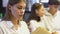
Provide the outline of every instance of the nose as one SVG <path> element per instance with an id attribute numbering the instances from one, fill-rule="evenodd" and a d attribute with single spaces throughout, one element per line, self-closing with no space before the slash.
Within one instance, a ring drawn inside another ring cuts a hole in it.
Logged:
<path id="1" fill-rule="evenodd" d="M 19 13 L 24 14 L 25 10 L 26 9 L 21 9 Z"/>

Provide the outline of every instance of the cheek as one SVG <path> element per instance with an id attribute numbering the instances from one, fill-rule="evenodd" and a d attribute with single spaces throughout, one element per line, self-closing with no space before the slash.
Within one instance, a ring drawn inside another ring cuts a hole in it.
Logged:
<path id="1" fill-rule="evenodd" d="M 54 8 L 51 10 L 56 11 L 57 11 L 57 8 Z"/>
<path id="2" fill-rule="evenodd" d="M 39 15 L 43 16 L 44 14 L 44 12 L 42 11 L 38 13 L 40 14 Z"/>
<path id="3" fill-rule="evenodd" d="M 18 10 L 19 14 L 20 15 L 24 15 L 25 11 L 24 9 L 22 10 Z"/>
<path id="4" fill-rule="evenodd" d="M 18 14 L 17 9 L 13 8 L 11 8 L 12 15 L 15 16 Z"/>
<path id="5" fill-rule="evenodd" d="M 56 12 L 58 9 L 59 8 L 55 8 Z"/>
<path id="6" fill-rule="evenodd" d="M 40 10 L 39 12 L 40 14 L 44 14 L 44 10 Z"/>
<path id="7" fill-rule="evenodd" d="M 25 8 L 23 11 L 23 16 L 25 12 Z"/>

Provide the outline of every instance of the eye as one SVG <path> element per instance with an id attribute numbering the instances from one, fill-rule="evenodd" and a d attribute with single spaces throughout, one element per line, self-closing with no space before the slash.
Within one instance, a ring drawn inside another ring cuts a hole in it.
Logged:
<path id="1" fill-rule="evenodd" d="M 19 9 L 24 9 L 26 8 L 20 7 L 16 7 Z"/>
<path id="2" fill-rule="evenodd" d="M 57 8 L 56 6 L 55 8 Z"/>
<path id="3" fill-rule="evenodd" d="M 22 9 L 22 7 L 17 7 L 18 9 Z"/>

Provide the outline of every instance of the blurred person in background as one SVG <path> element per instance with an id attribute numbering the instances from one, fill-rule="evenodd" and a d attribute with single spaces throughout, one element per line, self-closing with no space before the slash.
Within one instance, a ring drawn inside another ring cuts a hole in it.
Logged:
<path id="1" fill-rule="evenodd" d="M 45 15 L 48 22 L 49 28 L 50 31 L 53 32 L 57 33 L 56 32 L 56 31 L 53 30 L 60 29 L 59 25 L 58 24 L 60 23 L 55 23 L 55 18 L 58 14 L 57 15 L 58 9 L 58 8 L 60 4 L 58 0 L 49 0 L 48 5 L 49 10 L 45 12 Z M 53 34 L 54 34 L 55 33 L 53 33 Z"/>

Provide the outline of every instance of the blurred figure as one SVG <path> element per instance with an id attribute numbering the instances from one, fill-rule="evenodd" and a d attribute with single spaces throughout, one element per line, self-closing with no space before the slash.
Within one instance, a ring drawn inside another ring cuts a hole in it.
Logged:
<path id="1" fill-rule="evenodd" d="M 53 32 L 57 32 L 53 30 L 57 29 L 60 29 L 60 28 L 55 22 L 55 17 L 57 16 L 58 8 L 59 4 L 60 5 L 59 1 L 55 0 L 49 0 L 48 5 L 49 10 L 45 12 L 46 19 L 48 20 L 49 30 Z"/>
<path id="2" fill-rule="evenodd" d="M 0 34 L 30 34 L 26 23 L 23 21 L 23 18 L 25 10 L 26 4 L 26 0 L 9 0 L 6 10 L 5 16 L 4 17 L 0 23 Z"/>

